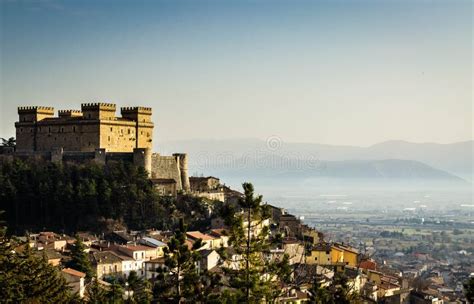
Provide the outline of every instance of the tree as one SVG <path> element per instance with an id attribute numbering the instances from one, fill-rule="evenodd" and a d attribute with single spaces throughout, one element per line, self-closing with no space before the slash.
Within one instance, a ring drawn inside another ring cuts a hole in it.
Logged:
<path id="1" fill-rule="evenodd" d="M 16 139 L 13 137 L 11 137 L 7 139 L 3 138 L 1 138 L 2 142 L 2 144 L 0 145 L 7 147 L 15 147 L 16 145 Z"/>
<path id="2" fill-rule="evenodd" d="M 232 292 L 227 294 L 233 299 L 238 302 L 257 303 L 262 301 L 273 302 L 282 292 L 280 284 L 289 282 L 291 269 L 288 264 L 288 256 L 284 255 L 280 260 L 271 258 L 270 251 L 276 240 L 270 238 L 270 232 L 268 222 L 270 211 L 267 205 L 262 205 L 262 196 L 254 196 L 254 189 L 252 183 L 243 183 L 244 197 L 238 201 L 241 211 L 228 207 L 223 209 L 226 223 L 229 227 L 229 243 L 239 260 L 229 261 L 229 257 L 224 253 L 222 257 L 227 263 L 222 267 L 228 278 L 228 284 Z M 228 298 L 224 301 L 232 301 Z"/>
<path id="3" fill-rule="evenodd" d="M 106 303 L 110 303 L 109 300 L 107 292 L 99 283 L 97 277 L 93 277 L 90 282 L 87 286 L 86 291 L 86 296 L 88 300 L 89 303 L 97 304 Z"/>
<path id="4" fill-rule="evenodd" d="M 474 303 L 474 277 L 471 277 L 470 279 L 463 284 L 464 290 L 465 295 L 468 302 L 469 303 Z"/>
<path id="5" fill-rule="evenodd" d="M 192 247 L 189 249 L 186 239 L 186 234 L 187 228 L 182 218 L 180 219 L 179 226 L 175 231 L 164 250 L 165 256 L 165 263 L 166 269 L 162 270 L 158 277 L 156 284 L 162 285 L 160 289 L 155 287 L 155 294 L 162 299 L 171 298 L 177 303 L 184 297 L 189 300 L 197 296 L 196 292 L 200 283 L 199 276 L 196 267 L 196 263 L 199 259 L 200 255 L 196 250 L 202 247 L 202 242 L 200 239 L 193 243 Z"/>
<path id="6" fill-rule="evenodd" d="M 148 281 L 138 277 L 137 273 L 135 271 L 131 271 L 127 280 L 129 291 L 134 291 L 128 302 L 137 303 L 150 303 L 152 296 L 151 285 Z"/>
<path id="7" fill-rule="evenodd" d="M 37 256 L 33 254 L 28 243 L 20 243 L 5 236 L 6 227 L 0 227 L 0 298 L 2 302 L 9 303 L 69 303 L 74 302 L 75 298 L 71 293 L 68 284 L 56 268 L 49 264 L 46 259 Z"/>
<path id="8" fill-rule="evenodd" d="M 93 278 L 93 273 L 90 261 L 88 255 L 85 251 L 84 245 L 80 237 L 76 234 L 76 240 L 74 246 L 71 251 L 71 260 L 68 265 L 69 267 L 82 272 L 86 273 L 86 279 L 89 281 Z"/>
<path id="9" fill-rule="evenodd" d="M 311 299 L 313 303 L 320 304 L 351 304 L 360 303 L 360 297 L 350 285 L 347 278 L 344 273 L 340 273 L 336 272 L 330 283 L 328 287 L 322 287 L 322 286 L 318 278 L 315 278 L 311 291 Z"/>

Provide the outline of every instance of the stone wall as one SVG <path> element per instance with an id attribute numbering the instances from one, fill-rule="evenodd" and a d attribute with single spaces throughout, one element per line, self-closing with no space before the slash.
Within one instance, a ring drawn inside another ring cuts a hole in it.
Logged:
<path id="1" fill-rule="evenodd" d="M 173 156 L 162 156 L 156 153 L 152 153 L 151 170 L 151 178 L 158 179 L 174 179 L 176 182 L 176 188 L 178 191 L 182 190 L 182 186 L 181 175 L 178 164 L 177 159 Z"/>

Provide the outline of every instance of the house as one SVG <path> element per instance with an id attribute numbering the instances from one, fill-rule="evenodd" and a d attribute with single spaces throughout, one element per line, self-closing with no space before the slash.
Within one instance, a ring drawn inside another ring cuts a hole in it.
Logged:
<path id="1" fill-rule="evenodd" d="M 221 242 L 220 238 L 215 237 L 211 235 L 205 234 L 199 231 L 190 231 L 186 233 L 186 236 L 193 242 L 197 241 L 197 240 L 201 238 L 203 246 L 198 250 L 207 249 L 216 249 L 220 247 Z"/>
<path id="2" fill-rule="evenodd" d="M 147 261 L 144 262 L 145 276 L 146 279 L 150 280 L 150 279 L 154 280 L 161 269 L 168 269 L 165 265 L 165 258 L 163 257 L 158 257 L 158 258 Z"/>
<path id="3" fill-rule="evenodd" d="M 61 271 L 61 273 L 66 281 L 71 288 L 72 292 L 78 294 L 80 298 L 84 298 L 85 286 L 84 282 L 86 274 L 82 272 L 70 268 L 66 268 Z"/>
<path id="4" fill-rule="evenodd" d="M 334 253 L 333 257 L 334 257 L 333 261 L 336 262 L 342 262 L 349 266 L 354 267 L 359 264 L 358 263 L 358 258 L 359 254 L 357 249 L 351 247 L 343 244 L 335 243 L 332 247 Z"/>
<path id="5" fill-rule="evenodd" d="M 132 258 L 137 261 L 143 261 L 153 259 L 158 257 L 158 253 L 160 250 L 156 248 L 148 246 L 140 245 L 120 245 L 122 246 L 117 246 L 118 251 Z"/>
<path id="6" fill-rule="evenodd" d="M 101 279 L 105 277 L 110 276 L 116 275 L 122 272 L 122 259 L 112 251 L 100 251 L 98 252 L 94 252 L 90 255 L 91 257 L 92 266 L 94 267 L 97 277 L 97 278 Z"/>
<path id="7" fill-rule="evenodd" d="M 284 251 L 284 253 L 288 255 L 289 259 L 289 263 L 290 265 L 304 262 L 305 256 L 305 252 L 304 245 L 299 241 L 295 238 L 284 238 L 282 241 L 282 247 Z"/>
<path id="8" fill-rule="evenodd" d="M 285 293 L 285 294 L 277 298 L 276 303 L 287 304 L 295 304 L 308 303 L 310 302 L 310 298 L 308 293 L 302 291 L 295 288 L 289 288 Z"/>
<path id="9" fill-rule="evenodd" d="M 279 231 L 283 233 L 287 237 L 300 237 L 302 234 L 302 224 L 300 220 L 293 215 L 289 214 L 282 214 L 279 219 Z"/>
<path id="10" fill-rule="evenodd" d="M 105 235 L 104 239 L 114 244 L 118 244 L 122 245 L 131 244 L 135 242 L 135 238 L 129 234 L 125 231 L 115 231 Z"/>
<path id="11" fill-rule="evenodd" d="M 220 260 L 220 255 L 215 250 L 211 249 L 207 249 L 203 250 L 198 251 L 200 252 L 201 258 L 198 262 L 197 267 L 200 271 L 209 270 L 217 266 Z"/>
<path id="12" fill-rule="evenodd" d="M 209 177 L 190 177 L 189 179 L 191 190 L 191 191 L 196 192 L 205 192 L 218 189 L 220 185 L 220 181 L 218 178 L 211 176 L 207 176 Z"/>
<path id="13" fill-rule="evenodd" d="M 35 253 L 36 255 L 41 257 L 45 256 L 45 259 L 46 257 L 48 263 L 53 266 L 58 266 L 61 264 L 61 260 L 63 257 L 60 253 L 52 249 L 42 249 L 44 250 L 35 251 Z"/>
<path id="14" fill-rule="evenodd" d="M 331 253 L 332 249 L 330 244 L 326 243 L 322 243 L 312 247 L 311 252 L 306 257 L 306 264 L 313 265 L 313 264 L 322 265 L 330 265 L 334 262 L 332 262 L 332 257 Z"/>
<path id="15" fill-rule="evenodd" d="M 229 246 L 228 241 L 229 241 L 229 237 L 227 234 L 225 229 L 211 229 L 210 233 L 208 234 L 214 237 L 219 239 L 218 244 L 219 242 L 218 247 L 223 247 L 225 248 Z"/>
<path id="16" fill-rule="evenodd" d="M 156 258 L 165 256 L 164 255 L 164 248 L 168 246 L 165 243 L 154 238 L 148 237 L 143 237 L 143 238 L 139 240 L 139 243 L 146 246 L 157 249 L 156 250 Z"/>
<path id="17" fill-rule="evenodd" d="M 126 278 L 128 277 L 131 271 L 135 271 L 139 277 L 143 277 L 145 272 L 144 273 L 143 265 L 144 261 L 137 261 L 133 259 L 133 258 L 123 254 L 117 250 L 112 251 L 119 257 L 121 261 L 122 275 L 125 279 Z"/>
<path id="18" fill-rule="evenodd" d="M 32 239 L 36 241 L 36 247 L 39 248 L 46 248 L 55 250 L 59 251 L 63 251 L 66 248 L 67 242 L 66 238 L 59 235 L 53 232 L 43 231 L 36 235 L 30 235 L 31 239 Z"/>

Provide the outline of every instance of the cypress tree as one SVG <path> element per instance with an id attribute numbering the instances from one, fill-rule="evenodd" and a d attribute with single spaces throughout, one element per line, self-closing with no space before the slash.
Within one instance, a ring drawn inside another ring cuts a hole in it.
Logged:
<path id="1" fill-rule="evenodd" d="M 88 255 L 85 251 L 84 245 L 82 241 L 77 234 L 75 238 L 76 240 L 74 246 L 71 251 L 71 260 L 68 265 L 69 267 L 82 272 L 86 274 L 86 278 L 89 282 L 93 276 L 93 273 L 90 260 Z"/>

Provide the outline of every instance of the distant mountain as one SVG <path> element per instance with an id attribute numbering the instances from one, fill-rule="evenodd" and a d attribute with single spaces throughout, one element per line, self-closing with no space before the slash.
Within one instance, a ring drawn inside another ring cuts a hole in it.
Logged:
<path id="1" fill-rule="evenodd" d="M 211 173 L 228 175 L 243 174 L 250 176 L 274 176 L 278 175 L 304 177 L 367 178 L 386 179 L 394 178 L 401 179 L 421 179 L 461 181 L 460 176 L 470 180 L 472 170 L 474 141 L 470 141 L 451 144 L 419 143 L 413 143 L 402 141 L 390 141 L 366 147 L 326 145 L 311 143 L 289 143 L 281 141 L 277 138 L 272 138 L 268 142 L 256 139 L 202 140 L 179 141 L 162 143 L 158 150 L 164 153 L 170 153 L 174 151 L 187 151 L 190 155 L 190 165 L 191 173 L 195 172 L 207 174 Z"/>

